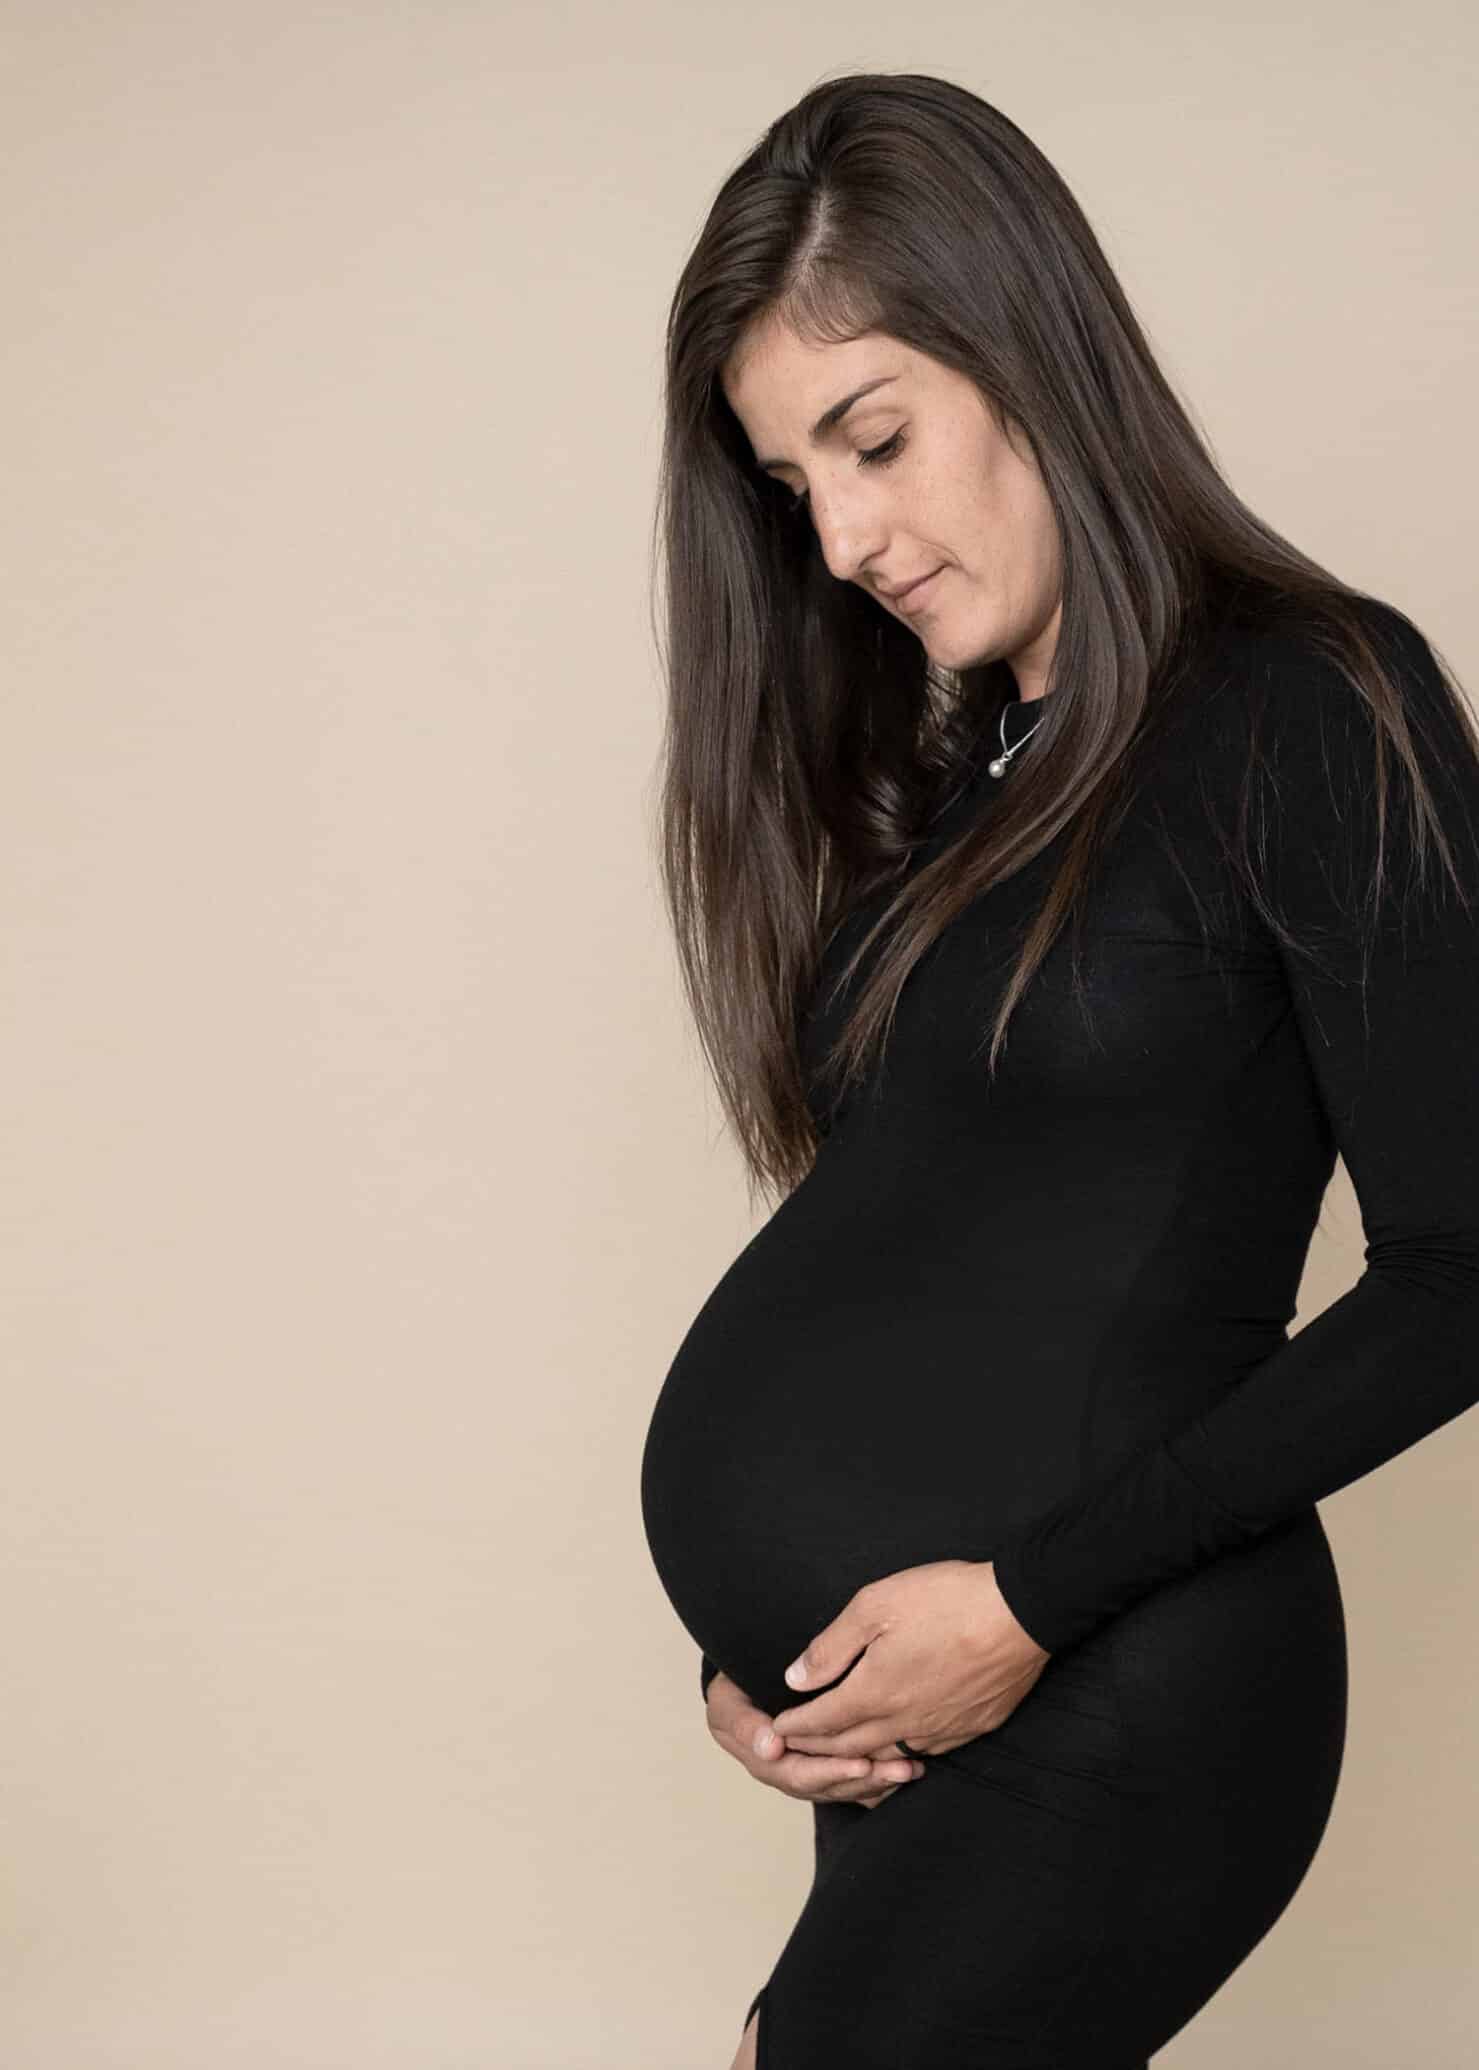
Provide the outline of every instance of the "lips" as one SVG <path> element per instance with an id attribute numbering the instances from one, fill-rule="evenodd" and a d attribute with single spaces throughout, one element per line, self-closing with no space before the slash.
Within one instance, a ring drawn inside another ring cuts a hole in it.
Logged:
<path id="1" fill-rule="evenodd" d="M 930 587 L 942 568 L 938 568 L 898 593 L 893 600 L 899 610 L 908 613 L 928 601 Z"/>

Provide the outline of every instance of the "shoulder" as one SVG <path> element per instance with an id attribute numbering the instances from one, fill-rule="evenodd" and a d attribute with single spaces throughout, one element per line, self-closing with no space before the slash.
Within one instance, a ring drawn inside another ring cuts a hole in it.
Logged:
<path id="1" fill-rule="evenodd" d="M 1277 876 L 1321 899 L 1339 886 L 1382 888 L 1389 874 L 1426 876 L 1429 851 L 1479 892 L 1479 728 L 1463 691 L 1424 632 L 1394 604 L 1365 594 L 1343 593 L 1333 613 L 1295 602 L 1228 613 L 1209 634 L 1182 684 L 1155 790 L 1185 838 L 1199 839 L 1204 828 L 1262 884 Z"/>
<path id="2" fill-rule="evenodd" d="M 1344 623 L 1303 607 L 1264 617 L 1246 628 L 1243 639 L 1242 689 L 1250 719 L 1273 730 L 1291 753 L 1338 736 L 1357 752 L 1362 740 L 1374 741 L 1378 728 L 1407 725 L 1426 737 L 1435 726 L 1444 734 L 1461 715 L 1461 705 L 1430 640 L 1407 615 L 1389 602 L 1365 594 L 1342 598 Z"/>
<path id="3" fill-rule="evenodd" d="M 1297 602 L 1226 618 L 1200 658 L 1187 698 L 1190 739 L 1205 754 L 1228 757 L 1270 778 L 1322 778 L 1337 788 L 1375 778 L 1379 761 L 1397 777 L 1416 766 L 1438 777 L 1479 770 L 1479 731 L 1465 696 L 1427 635 L 1398 607 L 1373 595 L 1343 595 L 1339 618 Z"/>
<path id="4" fill-rule="evenodd" d="M 1479 731 L 1467 698 L 1425 633 L 1401 610 L 1380 598 L 1345 597 L 1353 628 L 1303 620 L 1264 624 L 1250 643 L 1243 689 L 1249 740 L 1254 825 L 1263 827 L 1276 850 L 1300 852 L 1303 867 L 1329 886 L 1349 875 L 1377 892 L 1389 865 L 1395 881 L 1425 877 L 1431 850 L 1474 892 L 1479 890 Z"/>

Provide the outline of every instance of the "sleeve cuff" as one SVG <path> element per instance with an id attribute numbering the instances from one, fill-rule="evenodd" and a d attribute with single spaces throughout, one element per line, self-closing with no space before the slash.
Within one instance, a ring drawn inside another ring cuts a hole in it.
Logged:
<path id="1" fill-rule="evenodd" d="M 1052 1654 L 1065 1650 L 1154 1588 L 1193 1570 L 1204 1562 L 1258 1535 L 1261 1526 L 1247 1524 L 1210 1498 L 1181 1465 L 1165 1440 L 1130 1460 L 1092 1490 L 1063 1501 L 1037 1519 L 993 1556 L 994 1575 L 1009 1609 L 1036 1643 Z"/>

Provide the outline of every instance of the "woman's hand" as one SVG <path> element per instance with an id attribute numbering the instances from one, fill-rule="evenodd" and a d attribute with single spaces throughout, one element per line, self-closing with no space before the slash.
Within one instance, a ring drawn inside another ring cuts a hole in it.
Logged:
<path id="1" fill-rule="evenodd" d="M 771 1722 L 790 1748 L 818 1756 L 868 1755 L 903 1740 L 926 1755 L 943 1753 L 1001 1725 L 1034 1686 L 1050 1656 L 1019 1624 L 996 1585 L 992 1563 L 952 1559 L 901 1570 L 864 1585 L 785 1673 L 792 1688 L 830 1684 L 856 1661 L 844 1681 L 814 1699 L 780 1711 Z"/>
<path id="2" fill-rule="evenodd" d="M 792 1751 L 774 1730 L 772 1718 L 752 1704 L 745 1692 L 722 1670 L 709 1683 L 706 1715 L 712 1737 L 753 1776 L 796 1799 L 853 1802 L 872 1809 L 904 1782 L 923 1775 L 923 1764 L 903 1755 L 898 1747 L 878 1749 L 875 1758 Z"/>

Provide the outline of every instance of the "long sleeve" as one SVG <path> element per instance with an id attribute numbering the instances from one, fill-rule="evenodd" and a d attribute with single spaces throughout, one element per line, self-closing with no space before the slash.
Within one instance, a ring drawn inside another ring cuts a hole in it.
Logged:
<path id="1" fill-rule="evenodd" d="M 995 1574 L 1005 1600 L 1027 1630 L 1051 1653 L 1065 1648 L 1149 1590 L 1256 1536 L 1389 1460 L 1479 1400 L 1479 760 L 1460 726 L 1427 641 L 1402 615 L 1383 605 L 1376 624 L 1387 631 L 1411 738 L 1472 906 L 1466 909 L 1433 852 L 1424 889 L 1410 877 L 1409 778 L 1389 751 L 1385 883 L 1364 957 L 1360 887 L 1371 879 L 1377 852 L 1374 731 L 1364 704 L 1322 653 L 1266 638 L 1253 660 L 1270 695 L 1266 875 L 1278 912 L 1318 959 L 1278 942 L 1277 951 L 1315 1087 L 1360 1203 L 1366 1266 L 1358 1282 L 1197 1417 L 1135 1455 L 1098 1483 L 1069 1491 L 996 1553 Z"/>
<path id="2" fill-rule="evenodd" d="M 706 1704 L 710 1684 L 719 1671 L 718 1665 L 705 1654 L 701 1656 L 700 1673 L 700 1683 L 701 1695 Z"/>

